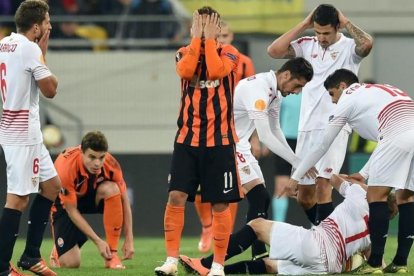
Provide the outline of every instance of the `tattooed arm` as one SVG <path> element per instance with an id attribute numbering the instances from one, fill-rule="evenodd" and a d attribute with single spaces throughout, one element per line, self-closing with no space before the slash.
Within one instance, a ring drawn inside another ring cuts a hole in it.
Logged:
<path id="1" fill-rule="evenodd" d="M 356 54 L 360 56 L 361 57 L 366 57 L 370 52 L 372 48 L 373 44 L 373 40 L 371 36 L 367 33 L 355 25 L 338 10 L 338 14 L 340 23 L 340 28 L 345 28 L 354 40 L 356 44 L 355 50 Z"/>

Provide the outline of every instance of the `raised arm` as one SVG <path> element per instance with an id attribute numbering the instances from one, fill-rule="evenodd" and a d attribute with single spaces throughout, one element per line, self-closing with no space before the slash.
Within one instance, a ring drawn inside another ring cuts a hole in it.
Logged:
<path id="1" fill-rule="evenodd" d="M 270 57 L 275 58 L 292 58 L 297 57 L 294 50 L 290 43 L 306 30 L 313 27 L 313 23 L 312 18 L 314 11 L 314 9 L 305 19 L 290 30 L 279 37 L 275 40 L 268 46 L 267 51 Z"/>
<path id="2" fill-rule="evenodd" d="M 373 40 L 371 36 L 367 33 L 355 25 L 346 17 L 343 14 L 340 10 L 336 10 L 338 11 L 339 20 L 340 24 L 340 28 L 345 28 L 354 40 L 356 44 L 355 51 L 358 56 L 362 57 L 366 57 L 370 52 L 373 46 Z"/>

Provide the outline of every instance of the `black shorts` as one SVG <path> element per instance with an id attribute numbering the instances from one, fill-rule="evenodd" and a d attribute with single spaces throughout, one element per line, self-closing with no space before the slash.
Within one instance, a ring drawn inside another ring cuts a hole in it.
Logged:
<path id="1" fill-rule="evenodd" d="M 88 239 L 86 235 L 78 229 L 76 225 L 72 221 L 67 213 L 64 209 L 59 208 L 57 212 L 53 214 L 51 223 L 52 225 L 52 234 L 57 251 L 59 257 L 61 256 L 72 248 L 76 245 L 78 245 L 80 249 Z M 83 214 L 92 214 L 103 213 L 104 204 L 104 200 L 101 200 L 97 207 L 95 204 L 95 197 L 91 198 L 87 196 L 78 201 L 78 210 Z"/>
<path id="2" fill-rule="evenodd" d="M 220 203 L 223 202 L 236 202 L 241 200 L 243 196 L 235 158 L 235 145 L 208 147 L 193 147 L 183 144 L 175 143 L 169 179 L 169 191 L 177 190 L 188 194 L 188 201 L 194 201 L 196 192 L 200 184 L 202 202 Z"/>
<path id="3" fill-rule="evenodd" d="M 275 172 L 274 170 L 275 177 L 276 176 L 290 176 L 292 171 L 292 167 L 290 163 L 289 163 L 282 158 L 277 155 L 274 155 Z M 297 140 L 295 139 L 287 139 L 286 138 L 287 142 L 292 150 L 295 151 Z"/>

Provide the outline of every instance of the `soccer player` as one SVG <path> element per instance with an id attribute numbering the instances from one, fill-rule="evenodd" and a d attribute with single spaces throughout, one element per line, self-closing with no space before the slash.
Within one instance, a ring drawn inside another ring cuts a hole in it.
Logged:
<path id="1" fill-rule="evenodd" d="M 176 56 L 176 70 L 181 79 L 181 102 L 177 124 L 178 129 L 175 141 L 169 180 L 169 195 L 164 217 L 165 244 L 167 253 L 167 258 L 164 264 L 155 268 L 155 275 L 175 275 L 177 271 L 180 241 L 184 222 L 184 210 L 186 201 L 193 201 L 198 186 L 200 183 L 202 202 L 211 202 L 213 210 L 212 228 L 214 240 L 214 250 L 215 256 L 211 268 L 211 275 L 224 275 L 223 266 L 230 234 L 232 222 L 231 214 L 228 207 L 228 202 L 237 202 L 243 197 L 236 165 L 235 152 L 235 144 L 238 140 L 235 130 L 233 115 L 233 94 L 239 53 L 233 46 L 217 44 L 217 37 L 220 32 L 220 15 L 210 7 L 202 7 L 194 12 L 191 33 L 192 37 L 190 45 L 179 49 Z"/>
<path id="2" fill-rule="evenodd" d="M 0 90 L 3 103 L 3 112 L 0 124 L 0 143 L 3 148 L 7 165 L 7 193 L 6 204 L 0 218 L 0 275 L 21 275 L 10 263 L 16 239 L 18 235 L 21 214 L 29 202 L 29 194 L 37 193 L 30 208 L 26 246 L 17 265 L 38 275 L 57 275 L 49 269 L 40 254 L 40 247 L 42 242 L 44 231 L 48 221 L 50 209 L 59 192 L 61 185 L 49 153 L 43 144 L 39 116 L 39 89 L 46 98 L 52 98 L 56 95 L 58 83 L 57 79 L 50 71 L 46 65 L 46 56 L 51 28 L 49 13 L 49 8 L 45 1 L 35 0 L 26 0 L 21 3 L 15 14 L 17 33 L 13 33 L 0 41 Z"/>
<path id="3" fill-rule="evenodd" d="M 298 94 L 304 85 L 313 78 L 313 69 L 309 62 L 302 58 L 296 58 L 287 61 L 277 72 L 271 71 L 254 75 L 239 82 L 236 88 L 234 103 L 234 115 L 237 134 L 240 140 L 236 145 L 238 170 L 243 188 L 249 204 L 247 216 L 247 222 L 260 217 L 266 219 L 270 202 L 270 196 L 264 184 L 264 179 L 257 160 L 252 154 L 249 139 L 256 129 L 260 141 L 273 152 L 294 165 L 299 161 L 287 143 L 279 124 L 279 112 L 282 98 L 290 94 Z M 254 260 L 268 256 L 266 247 L 263 242 L 256 242 L 256 247 L 253 251 Z M 265 272 L 263 260 L 257 267 L 251 267 L 250 271 L 256 273 Z M 210 267 L 214 255 L 202 260 L 201 265 L 206 268 Z M 180 259 L 185 267 L 191 266 L 192 262 L 187 256 L 181 255 Z"/>
<path id="4" fill-rule="evenodd" d="M 209 251 L 211 246 L 212 238 L 212 229 L 211 225 L 212 217 L 211 203 L 201 203 L 201 196 L 198 191 L 194 202 L 198 216 L 202 225 L 202 232 L 200 240 L 198 246 L 199 251 L 204 253 Z M 242 79 L 249 77 L 255 74 L 255 70 L 253 62 L 249 57 L 239 52 L 239 60 L 235 77 L 235 86 Z M 220 21 L 220 33 L 217 39 L 219 43 L 224 44 L 232 44 L 234 38 L 234 34 L 229 25 L 224 21 Z M 233 225 L 232 225 L 231 229 L 233 229 L 237 213 L 237 209 L 238 207 L 237 203 L 230 203 L 229 206 L 231 212 Z"/>
<path id="5" fill-rule="evenodd" d="M 309 151 L 313 144 L 321 139 L 328 122 L 328 118 L 334 108 L 327 93 L 323 86 L 323 82 L 329 74 L 340 68 L 347 68 L 357 73 L 362 59 L 368 55 L 372 47 L 373 43 L 371 36 L 356 26 L 336 8 L 330 5 L 322 4 L 313 11 L 300 23 L 274 41 L 268 48 L 268 54 L 274 58 L 283 58 L 304 57 L 312 64 L 314 71 L 314 78 L 303 88 L 296 153 L 300 159 Z M 298 200 L 304 209 L 309 219 L 313 224 L 317 224 L 330 214 L 333 208 L 329 179 L 333 173 L 338 173 L 343 163 L 346 152 L 347 142 L 350 130 L 348 126 L 341 131 L 330 149 L 316 165 L 319 174 L 317 180 L 306 178 L 301 179 L 299 189 Z M 301 33 L 312 27 L 316 36 L 297 38 Z M 352 38 L 348 38 L 339 31 L 345 28 Z"/>
<path id="6" fill-rule="evenodd" d="M 121 167 L 117 161 L 108 151 L 108 143 L 106 138 L 100 131 L 93 131 L 86 134 L 83 138 L 80 146 L 65 149 L 56 159 L 55 166 L 62 183 L 62 191 L 53 206 L 51 214 L 52 220 L 52 232 L 54 240 L 54 246 L 51 256 L 51 264 L 56 267 L 79 268 L 81 261 L 80 249 L 89 237 L 94 243 L 100 254 L 105 260 L 105 267 L 112 269 L 121 269 L 125 268 L 118 256 L 117 251 L 122 228 L 124 233 L 125 239 L 122 249 L 124 259 L 132 259 L 134 253 L 132 223 L 132 215 Z M 106 238 L 106 242 L 99 237 L 81 214 L 102 213 Z"/>
<path id="7" fill-rule="evenodd" d="M 350 269 L 346 268 L 347 260 L 357 252 L 363 252 L 369 255 L 370 237 L 367 224 L 369 211 L 366 195 L 366 185 L 362 182 L 355 181 L 346 176 L 331 175 L 331 185 L 345 198 L 343 202 L 337 206 L 331 214 L 317 226 L 307 229 L 282 222 L 277 222 L 258 218 L 250 222 L 238 232 L 232 235 L 229 245 L 227 259 L 239 254 L 249 247 L 257 238 L 270 246 L 270 258 L 264 259 L 263 270 L 260 270 L 260 274 L 271 273 L 277 273 L 285 275 L 340 273 Z M 226 273 L 233 274 L 257 274 L 254 268 L 258 261 L 244 261 L 225 266 Z M 391 193 L 387 207 L 388 218 L 393 218 L 398 211 L 395 205 L 395 197 Z M 203 270 L 200 266 L 200 259 L 193 258 L 189 259 L 195 266 L 185 266 L 188 271 L 194 271 L 203 275 Z M 350 181 L 356 182 L 353 185 Z"/>
<path id="8" fill-rule="evenodd" d="M 347 123 L 364 139 L 378 141 L 378 145 L 375 149 L 360 176 L 368 179 L 369 223 L 372 245 L 372 253 L 367 263 L 359 272 L 361 274 L 382 273 L 381 264 L 388 231 L 389 223 L 387 215 L 387 197 L 393 188 L 396 190 L 396 195 L 399 212 L 398 248 L 394 260 L 382 271 L 386 273 L 407 273 L 407 260 L 413 242 L 414 232 L 414 174 L 413 170 L 414 160 L 414 102 L 406 93 L 395 87 L 385 84 L 360 84 L 357 77 L 352 71 L 345 69 L 338 69 L 325 80 L 324 85 L 332 98 L 332 102 L 337 104 L 337 108 L 331 116 L 323 139 L 304 158 L 292 176 L 290 183 L 290 194 L 294 193 L 295 187 L 301 176 L 305 173 L 307 168 L 314 165 L 327 150 L 343 127 Z"/>

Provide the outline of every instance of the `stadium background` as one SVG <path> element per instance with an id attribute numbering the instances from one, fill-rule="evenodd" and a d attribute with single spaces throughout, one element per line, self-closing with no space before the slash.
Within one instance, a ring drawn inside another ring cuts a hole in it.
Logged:
<path id="1" fill-rule="evenodd" d="M 47 54 L 48 65 L 59 78 L 59 95 L 52 101 L 42 99 L 53 122 L 61 128 L 64 138 L 64 143 L 61 148 L 51 151 L 56 154 L 62 147 L 78 144 L 81 136 L 87 131 L 98 129 L 105 133 L 108 138 L 111 152 L 115 154 L 121 163 L 133 200 L 134 227 L 135 235 L 162 236 L 163 213 L 167 195 L 167 178 L 173 142 L 179 95 L 179 80 L 175 73 L 174 60 L 176 49 L 188 41 L 188 36 L 178 41 L 155 37 L 151 38 L 117 40 L 108 39 L 108 51 L 78 51 L 77 46 L 86 46 L 85 41 L 51 39 L 51 49 Z M 237 32 L 235 45 L 254 60 L 257 73 L 277 68 L 283 61 L 271 60 L 266 53 L 266 48 L 274 38 L 304 18 L 313 8 L 322 3 L 332 3 L 356 24 L 372 35 L 375 40 L 373 50 L 361 65 L 360 79 L 374 79 L 382 83 L 390 83 L 405 90 L 413 97 L 414 80 L 412 75 L 414 32 L 414 2 L 409 0 L 393 1 L 383 0 L 369 1 L 347 0 L 328 1 L 282 0 L 241 0 L 199 1 L 182 0 L 182 4 L 191 9 L 206 4 L 216 8 Z M 199 235 L 200 227 L 192 206 L 188 204 L 185 231 L 185 235 Z M 307 226 L 303 212 L 292 200 L 289 208 L 288 221 Z M 273 191 L 272 164 L 270 158 L 264 158 L 261 162 L 269 190 Z M 0 204 L 4 204 L 6 183 L 4 158 L 1 154 L 0 169 Z M 141 22 L 151 21 L 186 20 L 175 16 L 135 16 L 131 19 Z M 94 19 L 103 20 L 110 24 L 120 19 L 117 15 L 107 18 L 70 16 L 70 20 L 86 23 Z M 348 168 L 353 172 L 359 167 L 366 155 L 351 156 Z M 236 228 L 243 224 L 246 205 L 242 202 Z M 65 22 L 69 17 L 52 15 L 52 22 Z M 13 21 L 12 17 L 2 15 L 0 22 Z M 92 225 L 100 225 L 99 218 L 92 218 Z M 27 226 L 22 223 L 21 230 L 23 237 Z"/>

